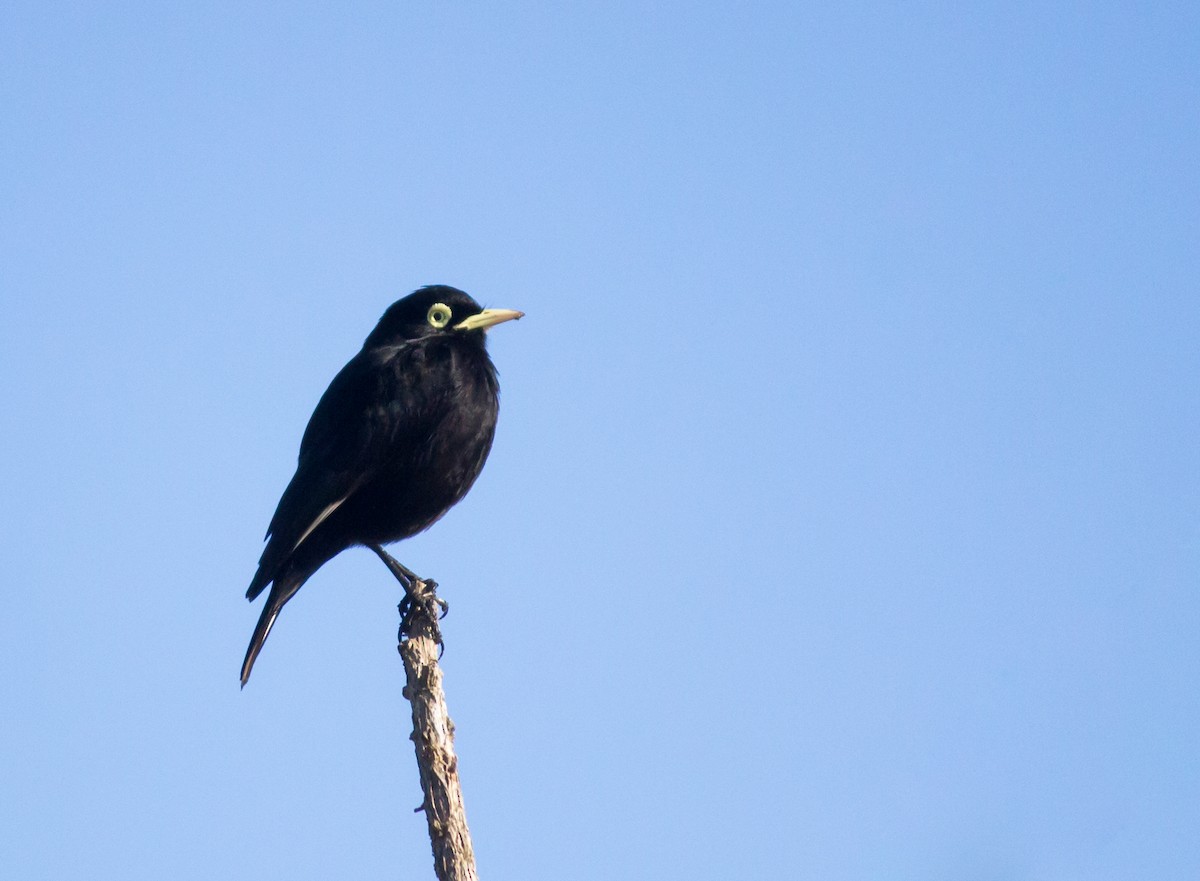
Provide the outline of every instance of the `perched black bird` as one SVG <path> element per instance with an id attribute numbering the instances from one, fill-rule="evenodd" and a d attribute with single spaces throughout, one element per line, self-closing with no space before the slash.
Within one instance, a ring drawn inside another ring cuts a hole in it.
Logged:
<path id="1" fill-rule="evenodd" d="M 431 526 L 467 493 L 484 465 L 493 440 L 498 410 L 498 376 L 485 348 L 485 329 L 501 322 L 522 317 L 523 312 L 482 308 L 471 296 L 450 286 L 425 286 L 389 307 L 358 353 L 338 373 L 318 403 L 302 438 L 296 473 L 283 494 L 266 534 L 269 539 L 246 595 L 252 601 L 270 584 L 271 590 L 247 650 L 240 677 L 243 686 L 280 610 L 318 568 L 349 546 L 362 545 L 373 549 L 391 568 L 412 576 L 384 552 L 382 545 L 409 537 Z"/>

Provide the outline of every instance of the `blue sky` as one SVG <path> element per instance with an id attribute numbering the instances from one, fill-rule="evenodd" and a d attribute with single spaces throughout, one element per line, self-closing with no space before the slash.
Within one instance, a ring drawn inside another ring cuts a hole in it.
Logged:
<path id="1" fill-rule="evenodd" d="M 477 855 L 485 878 L 1127 879 L 1197 877 L 1200 818 L 1200 454 L 1200 16 L 1194 4 L 572 4 L 14 4 L 0 12 L 0 259 L 5 595 L 0 637 L 5 722 L 0 728 L 0 873 L 18 879 L 432 877 L 395 642 L 395 584 L 371 553 L 350 550 L 323 568 L 285 610 L 244 693 L 236 674 L 258 610 L 242 599 L 312 406 L 389 303 L 423 283 L 449 283 L 528 317 L 490 334 L 504 392 L 497 445 L 473 493 L 430 532 L 393 549 L 408 566 L 437 578 L 451 604 L 444 666 Z"/>

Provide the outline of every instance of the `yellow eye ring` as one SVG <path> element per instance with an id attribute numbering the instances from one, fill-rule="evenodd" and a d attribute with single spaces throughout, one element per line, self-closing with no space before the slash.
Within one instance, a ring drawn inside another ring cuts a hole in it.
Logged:
<path id="1" fill-rule="evenodd" d="M 451 309 L 443 303 L 436 303 L 428 309 L 427 318 L 428 323 L 435 328 L 443 328 L 450 322 L 452 315 Z"/>

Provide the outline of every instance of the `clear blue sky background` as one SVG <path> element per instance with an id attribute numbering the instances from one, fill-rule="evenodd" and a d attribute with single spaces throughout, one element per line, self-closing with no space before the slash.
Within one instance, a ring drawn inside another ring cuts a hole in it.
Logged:
<path id="1" fill-rule="evenodd" d="M 349 551 L 325 567 L 286 609 L 244 693 L 236 673 L 258 610 L 242 598 L 312 405 L 388 304 L 422 283 L 446 282 L 529 316 L 490 335 L 504 390 L 499 440 L 476 490 L 432 531 L 395 549 L 409 566 L 438 578 L 451 605 L 444 664 L 478 858 L 485 879 L 1104 879 L 1200 877 L 1200 453 L 1200 8 L 1194 3 L 996 3 L 192 4 L 11 2 L 0 13 L 0 238 L 4 615 L 0 616 L 0 875 L 10 879 L 432 878 L 395 642 L 397 586 L 369 552 Z"/>

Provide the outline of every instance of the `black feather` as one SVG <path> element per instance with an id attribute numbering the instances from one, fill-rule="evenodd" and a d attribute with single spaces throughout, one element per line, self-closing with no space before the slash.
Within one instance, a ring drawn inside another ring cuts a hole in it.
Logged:
<path id="1" fill-rule="evenodd" d="M 280 609 L 323 564 L 350 546 L 393 543 L 427 529 L 466 494 L 482 470 L 492 444 L 498 413 L 497 373 L 486 351 L 484 329 L 460 329 L 458 324 L 484 311 L 468 294 L 448 286 L 432 286 L 420 289 L 389 307 L 358 353 L 337 374 L 315 408 L 302 439 L 296 472 L 282 496 L 267 532 L 268 541 L 246 595 L 252 600 L 271 587 L 240 672 L 243 687 Z M 436 303 L 449 308 L 451 318 L 439 326 L 429 318 Z M 503 320 L 521 315 L 507 312 Z"/>

